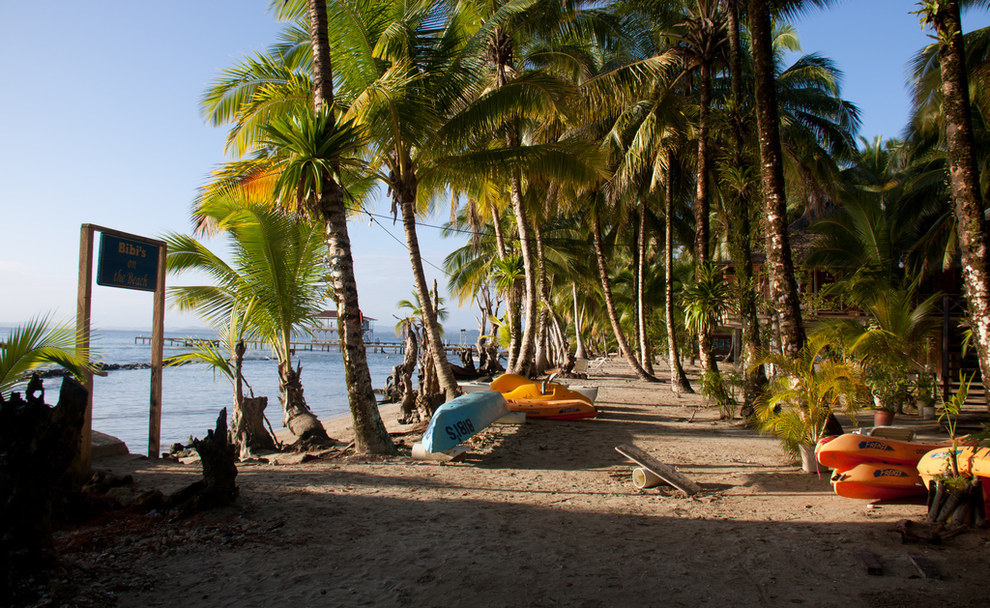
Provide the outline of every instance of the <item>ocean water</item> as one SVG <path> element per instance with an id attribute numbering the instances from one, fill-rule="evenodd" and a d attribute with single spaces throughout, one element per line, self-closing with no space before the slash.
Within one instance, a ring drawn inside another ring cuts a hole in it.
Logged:
<path id="1" fill-rule="evenodd" d="M 214 426 L 220 409 L 226 407 L 229 417 L 234 390 L 224 376 L 214 374 L 210 366 L 193 364 L 177 367 L 166 367 L 163 372 L 161 435 L 160 448 L 166 452 L 173 443 L 187 443 L 191 436 L 202 438 Z M 109 371 L 106 377 L 94 377 L 93 400 L 93 429 L 116 437 L 124 441 L 131 453 L 147 454 L 150 407 L 150 369 L 141 369 Z M 299 350 L 293 360 L 293 367 L 302 363 L 302 382 L 307 403 L 320 420 L 349 415 L 342 355 L 339 351 L 321 352 Z M 277 363 L 268 349 L 250 349 L 245 356 L 243 373 L 255 396 L 268 396 L 267 417 L 276 431 L 283 427 L 278 387 Z M 148 332 L 93 329 L 92 347 L 97 358 L 107 364 L 151 363 L 151 345 L 134 343 L 137 336 L 151 336 Z M 369 348 L 368 357 L 373 386 L 382 389 L 394 366 L 402 361 L 401 355 L 374 353 Z M 54 404 L 61 381 L 57 378 L 45 379 L 47 403 Z M 167 333 L 166 337 L 213 337 L 208 333 Z M 165 346 L 165 358 L 181 353 L 185 348 Z M 0 329 L 0 337 L 8 332 Z"/>

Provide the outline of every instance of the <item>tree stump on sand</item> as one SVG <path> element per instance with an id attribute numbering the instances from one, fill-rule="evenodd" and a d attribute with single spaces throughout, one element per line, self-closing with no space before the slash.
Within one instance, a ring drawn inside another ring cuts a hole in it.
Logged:
<path id="1" fill-rule="evenodd" d="M 233 408 L 231 415 L 231 441 L 237 446 L 242 458 L 249 458 L 254 450 L 277 450 L 277 441 L 273 433 L 268 432 L 264 411 L 268 403 L 267 397 L 255 397 L 251 389 L 251 397 L 245 397 L 243 389 L 245 383 L 242 372 L 244 356 L 246 352 L 246 346 L 243 340 L 239 340 L 235 347 L 234 373 L 235 381 L 235 392 Z"/>
<path id="2" fill-rule="evenodd" d="M 168 501 L 169 508 L 185 511 L 193 511 L 204 510 L 230 504 L 237 498 L 238 490 L 235 481 L 237 470 L 235 465 L 236 449 L 229 439 L 226 420 L 227 416 L 226 407 L 220 411 L 215 430 L 209 430 L 204 440 L 194 439 L 193 446 L 201 457 L 204 479 L 196 482 L 173 494 Z"/>
<path id="3" fill-rule="evenodd" d="M 73 490 L 71 466 L 78 455 L 87 399 L 87 390 L 73 378 L 63 378 L 58 404 L 53 408 L 45 404 L 41 380 L 35 375 L 28 384 L 25 400 L 16 392 L 6 401 L 0 394 L 0 597 L 22 597 L 45 580 L 47 571 L 56 563 L 51 532 L 53 504 L 59 495 L 68 496 Z"/>
<path id="4" fill-rule="evenodd" d="M 268 403 L 268 397 L 242 397 L 238 407 L 234 408 L 231 418 L 231 440 L 237 447 L 242 456 L 248 456 L 256 450 L 276 450 L 277 448 L 275 440 L 266 427 L 264 413 Z"/>

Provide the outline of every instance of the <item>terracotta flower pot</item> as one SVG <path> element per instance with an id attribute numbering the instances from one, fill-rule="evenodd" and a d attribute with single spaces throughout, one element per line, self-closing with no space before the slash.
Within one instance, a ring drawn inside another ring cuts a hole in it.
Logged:
<path id="1" fill-rule="evenodd" d="M 889 410 L 878 409 L 874 411 L 874 426 L 888 426 L 892 424 L 894 419 L 895 413 Z"/>

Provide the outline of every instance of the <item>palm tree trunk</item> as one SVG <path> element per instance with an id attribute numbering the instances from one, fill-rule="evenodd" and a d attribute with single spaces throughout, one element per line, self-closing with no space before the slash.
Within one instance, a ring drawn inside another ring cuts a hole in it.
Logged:
<path id="1" fill-rule="evenodd" d="M 325 0 L 308 0 L 308 11 L 310 30 L 310 41 L 312 49 L 312 70 L 314 107 L 318 110 L 326 108 L 332 111 L 334 106 L 333 75 L 332 62 L 330 56 L 327 15 L 327 9 Z"/>
<path id="2" fill-rule="evenodd" d="M 698 128 L 697 173 L 694 212 L 696 229 L 694 246 L 696 270 L 708 263 L 710 256 L 710 241 L 709 218 L 710 213 L 709 180 L 710 155 L 708 149 L 708 116 L 711 99 L 711 84 L 710 65 L 702 62 L 700 80 L 700 102 Z M 702 367 L 707 373 L 718 373 L 717 364 L 714 356 L 711 335 L 708 331 L 700 331 L 697 336 Z"/>
<path id="3" fill-rule="evenodd" d="M 683 392 L 690 393 L 694 392 L 687 379 L 680 360 L 676 336 L 673 305 L 673 232 L 672 228 L 673 196 L 672 173 L 669 167 L 671 159 L 668 155 L 664 204 L 665 208 L 665 233 L 664 256 L 665 278 L 665 318 L 668 346 L 671 391 L 676 394 Z"/>
<path id="4" fill-rule="evenodd" d="M 535 339 L 537 324 L 537 301 L 536 272 L 531 232 L 524 204 L 522 193 L 521 179 L 516 169 L 510 179 L 510 196 L 516 221 L 524 272 L 525 324 L 522 333 L 518 356 L 510 371 L 526 376 L 532 370 L 535 347 Z M 518 136 L 510 135 L 508 138 L 510 147 L 519 145 Z"/>
<path id="5" fill-rule="evenodd" d="M 586 349 L 582 335 L 583 316 L 579 308 L 576 283 L 572 281 L 572 294 L 574 313 L 575 337 L 576 348 L 575 353 L 575 357 L 586 359 L 587 355 Z"/>
<path id="6" fill-rule="evenodd" d="M 518 321 L 519 317 L 519 297 L 515 288 L 510 288 L 506 294 L 506 314 L 509 321 L 509 338 L 507 367 L 511 370 L 517 357 L 519 349 Z M 489 208 L 491 213 L 499 259 L 504 260 L 508 255 L 508 250 L 501 224 L 501 214 L 494 204 L 489 201 Z"/>
<path id="7" fill-rule="evenodd" d="M 321 197 L 322 212 L 327 225 L 328 257 L 330 261 L 330 272 L 337 306 L 339 339 L 341 344 L 350 409 L 353 420 L 356 451 L 377 454 L 393 454 L 397 452 L 379 414 L 368 365 L 361 323 L 361 318 L 342 194 L 333 179 L 327 179 Z"/>
<path id="8" fill-rule="evenodd" d="M 965 51 L 958 0 L 943 0 L 936 5 L 929 0 L 924 9 L 937 34 L 942 83 L 943 107 L 949 163 L 950 185 L 954 202 L 968 315 L 976 343 L 982 378 L 990 378 L 990 265 L 984 209 L 975 157 L 975 148 L 970 106 L 968 79 L 965 64 Z"/>
<path id="9" fill-rule="evenodd" d="M 766 262 L 772 300 L 780 318 L 780 329 L 783 354 L 795 358 L 806 341 L 789 241 L 779 124 L 774 76 L 774 62 L 771 44 L 771 16 L 767 0 L 749 0 L 749 17 L 756 88 L 755 99 L 759 140 L 766 234 Z"/>
<path id="10" fill-rule="evenodd" d="M 245 397 L 243 390 L 244 381 L 242 372 L 244 355 L 247 350 L 243 340 L 239 340 L 234 349 L 234 401 L 231 417 L 231 423 L 229 432 L 232 442 L 237 446 L 241 456 L 250 456 L 254 450 L 275 450 L 276 446 L 274 438 L 265 427 L 264 409 L 267 405 L 267 397 Z"/>
<path id="11" fill-rule="evenodd" d="M 596 218 L 592 221 L 595 252 L 597 261 L 609 319 L 616 339 L 621 352 L 633 370 L 640 379 L 657 383 L 658 379 L 645 371 L 632 351 L 620 326 L 611 287 L 611 282 L 608 276 L 607 267 L 601 233 L 600 221 Z"/>
<path id="12" fill-rule="evenodd" d="M 741 193 L 730 195 L 728 222 L 735 225 L 728 230 L 739 296 L 739 312 L 742 328 L 743 367 L 742 371 L 744 379 L 742 415 L 748 417 L 752 414 L 756 399 L 767 382 L 764 366 L 758 365 L 761 347 L 756 296 L 756 285 L 754 280 L 751 241 L 750 200 Z M 738 0 L 725 0 L 730 51 L 729 71 L 732 107 L 735 114 L 733 122 L 732 141 L 735 166 L 747 166 L 743 153 L 745 142 L 743 119 L 742 74 L 742 57 L 738 16 Z"/>
<path id="13" fill-rule="evenodd" d="M 539 306 L 538 337 L 536 348 L 533 372 L 534 376 L 542 375 L 548 366 L 547 340 L 549 321 L 546 303 L 542 306 Z M 536 248 L 537 274 L 537 283 L 539 302 L 547 303 L 550 297 L 546 273 L 543 234 L 538 222 L 534 226 L 534 237 Z"/>
<path id="14" fill-rule="evenodd" d="M 331 441 L 325 429 L 316 416 L 312 413 L 305 400 L 301 378 L 301 365 L 296 369 L 292 368 L 291 361 L 287 358 L 280 358 L 278 365 L 281 399 L 285 418 L 284 424 L 298 440 L 311 444 L 321 445 Z"/>
<path id="15" fill-rule="evenodd" d="M 647 214 L 646 197 L 640 199 L 640 208 L 637 244 L 637 259 L 635 276 L 636 298 L 637 304 L 636 308 L 637 336 L 639 343 L 639 358 L 644 369 L 649 375 L 654 375 L 652 352 L 647 334 L 647 322 L 648 312 L 645 293 L 647 247 L 648 243 L 646 218 Z"/>
<path id="16" fill-rule="evenodd" d="M 363 338 L 357 289 L 346 222 L 346 215 L 342 190 L 331 175 L 325 175 L 319 201 L 319 211 L 327 226 L 328 257 L 330 261 L 330 272 L 337 302 L 339 335 L 343 355 L 350 408 L 354 425 L 356 451 L 390 455 L 398 453 L 381 419 L 374 394 Z M 313 53 L 314 107 L 319 111 L 325 107 L 333 109 L 332 71 L 327 30 L 327 13 L 325 0 L 309 0 L 310 34 Z"/>
<path id="17" fill-rule="evenodd" d="M 401 182 L 392 184 L 393 197 L 397 199 L 398 206 L 401 210 L 403 227 L 413 273 L 415 288 L 420 301 L 423 317 L 423 332 L 432 355 L 441 389 L 444 391 L 447 400 L 454 399 L 460 392 L 450 367 L 440 335 L 437 315 L 424 272 L 416 229 L 415 206 L 417 187 L 415 177 L 408 177 Z"/>

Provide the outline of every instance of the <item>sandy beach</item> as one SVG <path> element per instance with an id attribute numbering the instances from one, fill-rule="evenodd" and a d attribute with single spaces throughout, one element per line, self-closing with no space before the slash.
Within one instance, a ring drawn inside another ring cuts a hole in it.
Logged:
<path id="1" fill-rule="evenodd" d="M 573 422 L 531 421 L 519 426 L 496 425 L 475 436 L 464 460 L 448 463 L 412 461 L 409 450 L 423 428 L 397 425 L 392 406 L 382 411 L 402 455 L 388 460 L 340 452 L 305 462 L 286 457 L 282 464 L 250 463 L 239 465 L 240 496 L 233 506 L 189 517 L 119 512 L 56 534 L 57 547 L 75 591 L 60 600 L 66 606 L 260 606 L 582 606 L 827 606 L 910 607 L 987 606 L 990 538 L 986 530 L 973 530 L 937 546 L 902 543 L 897 521 L 924 518 L 925 505 L 879 505 L 837 497 L 826 477 L 806 474 L 784 456 L 775 440 L 724 420 L 697 395 L 675 397 L 666 386 L 637 381 L 622 361 L 612 361 L 582 384 L 599 385 L 600 418 Z M 94 468 L 135 476 L 134 490 L 156 488 L 169 493 L 201 477 L 200 466 L 128 456 L 96 461 Z M 640 490 L 631 483 L 632 464 L 613 448 L 633 443 L 698 482 L 703 491 L 690 498 L 669 486 Z M 938 578 L 923 577 L 910 558 L 921 555 L 937 570 Z M 330 435 L 347 444 L 348 420 L 329 421 Z M 882 566 L 883 575 L 869 575 L 860 555 L 871 553 Z M 934 423 L 908 419 L 902 421 L 932 435 Z"/>

